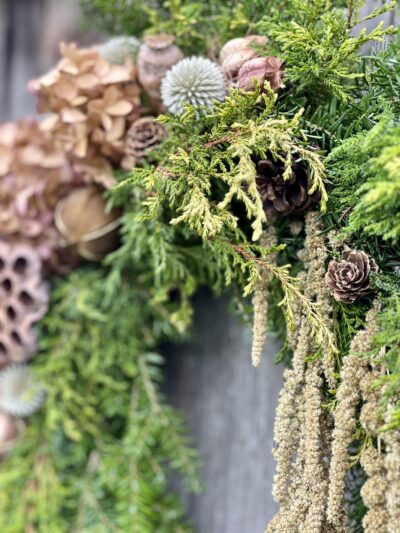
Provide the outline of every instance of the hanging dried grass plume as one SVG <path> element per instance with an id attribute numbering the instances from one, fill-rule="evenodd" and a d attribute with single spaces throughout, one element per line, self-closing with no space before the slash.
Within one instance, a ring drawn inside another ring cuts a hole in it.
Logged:
<path id="1" fill-rule="evenodd" d="M 267 318 L 270 278 L 270 273 L 263 269 L 260 273 L 261 278 L 255 288 L 252 302 L 254 315 L 253 322 L 252 353 L 252 362 L 253 366 L 258 367 L 261 361 L 262 352 L 264 348 L 267 331 L 268 321 L 268 316 Z M 269 225 L 263 233 L 260 239 L 260 244 L 266 248 L 270 248 L 277 245 L 276 230 L 273 225 Z M 272 254 L 268 257 L 270 261 L 275 261 L 276 254 Z"/>

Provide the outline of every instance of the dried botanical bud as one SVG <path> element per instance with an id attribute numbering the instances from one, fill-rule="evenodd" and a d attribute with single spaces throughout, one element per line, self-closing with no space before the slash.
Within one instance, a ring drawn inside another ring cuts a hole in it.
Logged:
<path id="1" fill-rule="evenodd" d="M 352 303 L 360 296 L 364 295 L 370 288 L 369 276 L 370 272 L 378 272 L 378 267 L 376 262 L 365 253 L 361 251 L 345 251 L 342 260 L 339 262 L 332 260 L 329 264 L 325 279 L 330 288 L 335 300 L 347 303 Z"/>
<path id="2" fill-rule="evenodd" d="M 143 117 L 134 122 L 127 133 L 125 148 L 126 156 L 122 163 L 122 167 L 129 169 L 138 164 L 151 152 L 152 152 L 167 135 L 167 130 L 163 125 L 157 122 L 154 117 L 149 116 L 147 117 Z"/>
<path id="3" fill-rule="evenodd" d="M 288 180 L 283 178 L 285 170 L 283 163 L 267 160 L 260 160 L 257 164 L 257 170 L 256 179 L 257 187 L 263 201 L 264 211 L 268 217 L 285 216 L 294 213 L 302 213 L 309 210 L 317 204 L 320 199 L 320 193 L 317 191 L 310 195 L 308 192 L 310 188 L 307 172 L 305 167 L 300 163 L 294 163 L 292 167 L 292 173 Z"/>
<path id="4" fill-rule="evenodd" d="M 284 68 L 283 61 L 279 58 L 271 56 L 267 57 L 260 57 L 251 59 L 245 62 L 239 70 L 237 84 L 239 88 L 249 91 L 253 90 L 255 86 L 255 80 L 263 87 L 265 82 L 268 81 L 272 90 L 276 91 L 283 86 Z"/>
<path id="5" fill-rule="evenodd" d="M 13 417 L 3 412 L 0 412 L 0 457 L 4 457 L 5 453 L 11 449 L 16 437 L 18 432 L 17 423 Z"/>
<path id="6" fill-rule="evenodd" d="M 221 68 L 226 76 L 233 81 L 236 81 L 241 66 L 248 60 L 257 56 L 257 52 L 252 48 L 251 44 L 264 45 L 269 41 L 266 37 L 255 35 L 250 35 L 246 37 L 232 39 L 225 44 L 221 50 L 220 55 Z"/>
<path id="7" fill-rule="evenodd" d="M 226 92 L 224 76 L 219 66 L 208 59 L 200 57 L 184 58 L 172 68 L 167 74 L 162 83 L 161 90 L 162 99 L 167 109 L 174 114 L 181 114 L 184 110 L 184 104 L 190 104 L 198 108 L 203 107 L 211 109 L 214 101 L 222 101 Z"/>
<path id="8" fill-rule="evenodd" d="M 10 365 L 0 372 L 0 408 L 6 413 L 16 417 L 25 417 L 29 416 L 39 409 L 43 402 L 45 397 L 45 392 L 33 373 L 26 365 Z"/>
<path id="9" fill-rule="evenodd" d="M 140 48 L 137 59 L 138 77 L 140 84 L 149 96 L 156 110 L 159 111 L 161 103 L 160 96 L 160 85 L 167 71 L 185 56 L 179 47 L 173 44 L 175 39 L 172 35 L 164 34 L 146 36 L 143 40 L 144 42 Z"/>
<path id="10" fill-rule="evenodd" d="M 69 245 L 77 251 L 81 257 L 93 261 L 100 261 L 105 255 L 116 247 L 118 243 L 118 229 L 120 225 L 120 211 L 115 209 L 106 212 L 106 201 L 99 187 L 92 185 L 76 189 L 60 201 L 55 211 L 55 222 L 58 229 Z"/>
<path id="11" fill-rule="evenodd" d="M 125 63 L 126 58 L 128 58 L 135 62 L 140 46 L 140 42 L 137 38 L 130 36 L 117 36 L 119 37 L 114 37 L 103 43 L 98 48 L 99 54 L 111 64 L 122 65 Z"/>

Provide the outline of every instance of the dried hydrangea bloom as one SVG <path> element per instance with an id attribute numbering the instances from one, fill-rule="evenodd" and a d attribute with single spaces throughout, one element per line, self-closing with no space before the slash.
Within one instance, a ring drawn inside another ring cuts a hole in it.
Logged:
<path id="1" fill-rule="evenodd" d="M 39 97 L 38 111 L 49 114 L 41 124 L 41 130 L 51 133 L 57 144 L 75 161 L 90 161 L 97 158 L 102 158 L 118 167 L 124 153 L 124 137 L 131 124 L 140 116 L 140 89 L 136 81 L 136 68 L 128 58 L 123 65 L 111 64 L 101 56 L 97 49 L 80 49 L 74 44 L 61 44 L 60 49 L 63 56 L 56 68 L 44 76 L 30 83 L 30 90 Z"/>
<path id="2" fill-rule="evenodd" d="M 22 120 L 15 123 L 7 123 L 0 126 L 0 234 L 15 239 L 28 240 L 35 245 L 46 265 L 61 273 L 68 270 L 69 260 L 65 257 L 60 261 L 60 237 L 54 226 L 54 209 L 60 198 L 82 181 L 73 169 L 65 154 L 55 146 L 51 137 L 41 131 L 37 122 L 33 120 Z"/>

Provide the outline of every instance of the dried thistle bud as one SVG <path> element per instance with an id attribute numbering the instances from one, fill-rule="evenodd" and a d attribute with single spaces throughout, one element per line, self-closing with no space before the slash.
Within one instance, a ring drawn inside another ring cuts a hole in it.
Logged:
<path id="1" fill-rule="evenodd" d="M 130 36 L 118 36 L 110 39 L 99 46 L 98 49 L 100 56 L 105 59 L 111 64 L 123 65 L 127 57 L 133 61 L 136 60 L 137 54 L 140 46 L 140 42 L 137 38 Z"/>
<path id="2" fill-rule="evenodd" d="M 198 108 L 202 108 L 206 107 L 212 110 L 214 101 L 223 101 L 226 92 L 225 79 L 219 66 L 210 60 L 202 57 L 193 57 L 183 59 L 172 68 L 167 74 L 162 83 L 161 89 L 162 99 L 168 111 L 174 114 L 183 114 L 185 104 L 190 104 Z"/>
<path id="3" fill-rule="evenodd" d="M 10 365 L 0 372 L 0 408 L 6 413 L 16 417 L 25 417 L 29 416 L 38 410 L 43 403 L 46 394 L 41 384 L 37 380 L 35 374 L 31 371 L 27 365 Z"/>
<path id="4" fill-rule="evenodd" d="M 122 163 L 123 167 L 129 169 L 138 164 L 146 158 L 150 152 L 152 152 L 167 135 L 167 129 L 161 124 L 156 122 L 155 118 L 151 116 L 143 117 L 134 122 L 128 131 L 125 144 L 125 151 L 126 155 Z"/>
<path id="5" fill-rule="evenodd" d="M 268 57 L 260 57 L 251 59 L 245 62 L 239 70 L 237 84 L 239 88 L 249 91 L 253 90 L 255 86 L 255 80 L 263 87 L 265 82 L 268 81 L 273 91 L 278 91 L 278 89 L 283 87 L 284 67 L 284 62 L 279 58 L 270 56 Z"/>
<path id="6" fill-rule="evenodd" d="M 160 107 L 160 86 L 162 80 L 169 69 L 184 57 L 183 53 L 179 47 L 173 44 L 175 40 L 174 36 L 166 34 L 160 34 L 147 36 L 143 39 L 144 43 L 140 47 L 137 58 L 138 79 L 142 87 L 149 96 L 155 108 Z"/>
<path id="7" fill-rule="evenodd" d="M 100 261 L 105 255 L 116 247 L 119 241 L 118 232 L 120 224 L 120 212 L 116 209 L 106 212 L 106 201 L 99 187 L 92 185 L 75 189 L 60 201 L 56 208 L 55 215 L 55 225 L 67 242 L 81 257 L 93 261 Z"/>
<path id="8" fill-rule="evenodd" d="M 353 303 L 358 297 L 367 293 L 370 288 L 369 273 L 378 271 L 378 267 L 375 261 L 362 251 L 345 251 L 341 261 L 332 260 L 329 264 L 325 278 L 328 285 L 335 300 L 347 303 Z"/>
<path id="9" fill-rule="evenodd" d="M 267 37 L 255 35 L 250 35 L 246 37 L 231 39 L 222 48 L 220 54 L 220 59 L 221 67 L 225 75 L 232 81 L 236 81 L 241 66 L 248 60 L 257 56 L 257 52 L 252 48 L 251 44 L 265 45 L 268 41 Z"/>

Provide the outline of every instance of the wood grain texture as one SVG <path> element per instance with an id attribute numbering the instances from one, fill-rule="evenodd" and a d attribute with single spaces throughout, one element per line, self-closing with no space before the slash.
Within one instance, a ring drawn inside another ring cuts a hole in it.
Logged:
<path id="1" fill-rule="evenodd" d="M 202 460 L 202 481 L 205 488 L 204 493 L 188 496 L 180 486 L 188 513 L 195 525 L 195 531 L 199 533 L 261 533 L 276 510 L 271 494 L 272 481 L 275 467 L 271 454 L 274 417 L 278 394 L 282 384 L 282 367 L 274 365 L 273 361 L 278 347 L 272 338 L 268 340 L 262 363 L 258 370 L 252 367 L 250 358 L 251 331 L 238 321 L 228 310 L 227 299 L 214 299 L 207 292 L 203 292 L 195 299 L 195 339 L 181 347 L 168 347 L 167 355 L 168 393 L 173 404 L 187 414 L 189 424 Z"/>
<path id="2" fill-rule="evenodd" d="M 92 33 L 83 33 L 80 27 L 81 14 L 79 7 L 79 0 L 0 0 L 0 121 L 10 120 L 35 115 L 36 99 L 27 92 L 27 82 L 45 72 L 54 65 L 59 56 L 58 48 L 61 40 L 72 41 L 77 40 L 82 43 L 93 43 L 96 35 Z"/>

